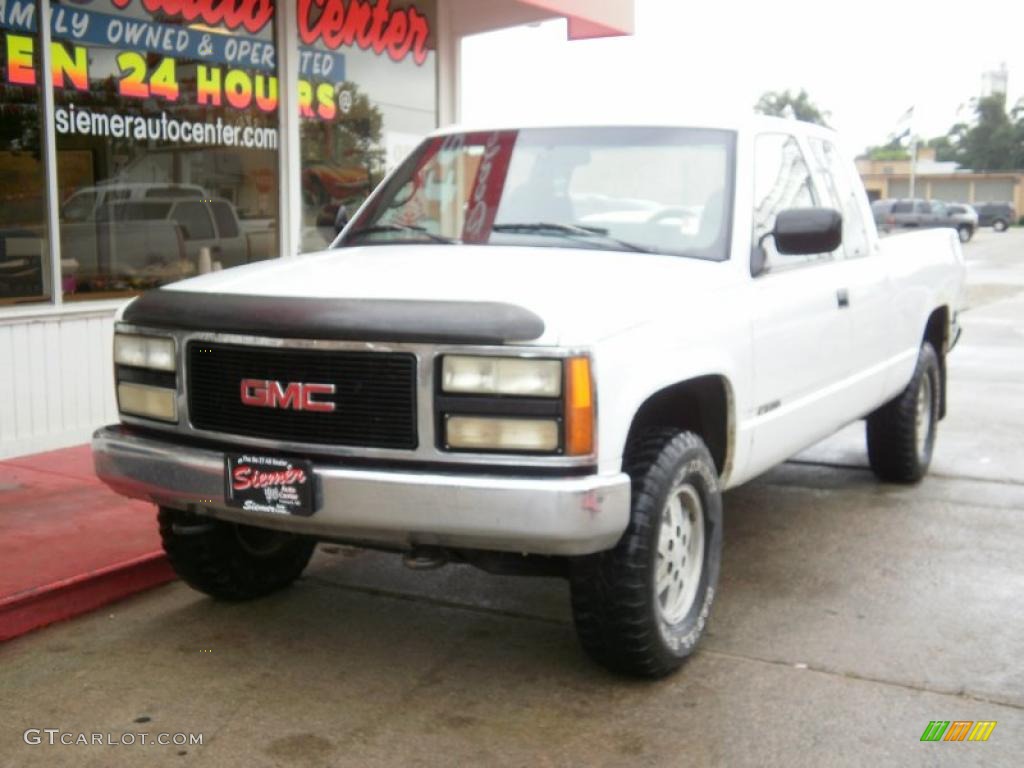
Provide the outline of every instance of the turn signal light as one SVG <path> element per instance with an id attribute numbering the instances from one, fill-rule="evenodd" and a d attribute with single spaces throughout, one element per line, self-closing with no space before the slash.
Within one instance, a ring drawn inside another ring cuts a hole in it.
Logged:
<path id="1" fill-rule="evenodd" d="M 575 357 L 566 360 L 565 413 L 565 454 L 570 455 L 587 455 L 593 453 L 595 445 L 594 427 L 595 415 L 590 359 L 586 357 Z"/>

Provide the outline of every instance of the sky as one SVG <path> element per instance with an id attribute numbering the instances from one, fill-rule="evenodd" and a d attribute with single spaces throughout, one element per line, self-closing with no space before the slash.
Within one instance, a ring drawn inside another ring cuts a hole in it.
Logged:
<path id="1" fill-rule="evenodd" d="M 680 119 L 748 114 L 763 91 L 805 88 L 818 107 L 831 113 L 829 124 L 839 131 L 848 150 L 855 153 L 886 140 L 909 108 L 915 106 L 913 131 L 927 138 L 945 134 L 953 123 L 970 116 L 968 101 L 981 94 L 983 73 L 1005 64 L 1009 72 L 1009 104 L 1024 96 L 1024 2 L 991 0 L 981 5 L 926 3 L 903 0 L 849 2 L 790 0 L 751 2 L 676 0 L 636 0 L 636 35 L 589 41 L 567 41 L 564 20 L 470 37 L 463 43 L 462 120 L 467 123 L 528 121 L 547 118 L 606 121 L 629 114 L 678 112 Z"/>

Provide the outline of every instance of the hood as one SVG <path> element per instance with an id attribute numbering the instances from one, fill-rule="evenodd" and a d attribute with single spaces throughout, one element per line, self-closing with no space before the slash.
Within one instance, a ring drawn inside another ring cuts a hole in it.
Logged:
<path id="1" fill-rule="evenodd" d="M 167 287 L 177 291 L 284 297 L 441 301 L 498 302 L 521 306 L 540 316 L 546 325 L 543 335 L 532 343 L 546 345 L 587 345 L 653 319 L 659 314 L 678 310 L 689 297 L 707 296 L 728 280 L 731 272 L 725 264 L 681 257 L 584 249 L 424 244 L 349 247 L 291 258 L 270 260 L 197 277 Z"/>

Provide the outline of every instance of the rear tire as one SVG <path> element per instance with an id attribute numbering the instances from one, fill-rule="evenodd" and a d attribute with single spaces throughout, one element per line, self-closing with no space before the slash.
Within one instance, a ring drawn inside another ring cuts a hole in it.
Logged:
<path id="1" fill-rule="evenodd" d="M 158 514 L 159 529 L 164 549 L 173 568 L 180 578 L 194 588 L 218 599 L 238 601 L 261 597 L 288 586 L 302 573 L 314 551 L 317 540 L 297 535 L 218 520 L 188 512 L 161 507 Z"/>
<path id="2" fill-rule="evenodd" d="M 928 471 L 933 453 L 939 409 L 941 380 L 938 355 L 931 343 L 926 342 L 920 347 L 919 357 L 911 381 L 899 395 L 868 416 L 867 421 L 867 444 L 870 467 L 879 479 L 890 482 L 911 483 L 919 481 Z"/>
<path id="3" fill-rule="evenodd" d="M 966 243 L 970 241 L 973 235 L 973 228 L 967 225 L 963 225 L 958 228 L 958 232 L 959 238 L 961 243 Z"/>
<path id="4" fill-rule="evenodd" d="M 720 569 L 722 541 L 722 507 L 715 465 L 703 441 L 693 433 L 661 429 L 643 433 L 628 445 L 624 467 L 632 480 L 631 518 L 626 531 L 614 549 L 571 561 L 570 578 L 573 614 L 579 639 L 587 653 L 611 671 L 651 678 L 663 677 L 678 668 L 700 641 L 712 605 Z"/>
<path id="5" fill-rule="evenodd" d="M 994 220 L 992 225 L 994 230 L 997 232 L 1005 232 L 1008 228 L 1008 221 L 1001 219 Z"/>

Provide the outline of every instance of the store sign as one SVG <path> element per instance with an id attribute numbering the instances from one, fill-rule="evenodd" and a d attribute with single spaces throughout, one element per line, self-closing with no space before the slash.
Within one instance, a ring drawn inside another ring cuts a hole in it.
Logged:
<path id="1" fill-rule="evenodd" d="M 354 45 L 363 50 L 369 50 L 378 55 L 385 54 L 394 61 L 399 62 L 411 55 L 417 66 L 425 63 L 428 53 L 427 44 L 430 34 L 429 21 L 414 6 L 392 9 L 389 0 L 379 0 L 375 3 L 358 0 L 298 0 L 298 18 L 300 42 L 310 46 L 321 43 L 331 50 Z"/>
<path id="2" fill-rule="evenodd" d="M 274 12 L 274 0 L 136 0 L 151 14 L 161 13 L 171 18 L 179 18 L 191 23 L 197 22 L 211 26 L 222 25 L 232 32 L 243 28 L 251 33 L 258 33 L 271 22 Z M 134 0 L 112 0 L 113 4 L 120 9 L 128 7 Z"/>
<path id="3" fill-rule="evenodd" d="M 91 88 L 89 46 L 122 49 L 116 56 L 118 71 L 118 94 L 123 97 L 178 102 L 181 94 L 177 71 L 178 60 L 198 61 L 195 72 L 197 106 L 229 106 L 243 111 L 254 106 L 265 113 L 277 110 L 276 48 L 272 42 L 236 33 L 227 34 L 203 27 L 187 27 L 93 11 L 86 8 L 55 4 L 51 16 L 53 86 L 88 92 Z M 140 0 L 145 10 L 204 24 L 219 23 L 231 30 L 260 31 L 269 23 L 273 5 L 265 0 Z M 335 84 L 347 78 L 344 54 L 307 48 L 299 52 L 299 105 L 302 116 L 331 120 L 339 113 Z M 35 85 L 34 54 L 36 22 L 36 4 L 27 0 L 0 0 L 0 26 L 9 30 L 4 49 L 9 83 L 16 85 Z M 132 0 L 111 0 L 119 7 L 127 7 Z M 145 54 L 164 54 L 165 58 L 154 61 Z"/>

